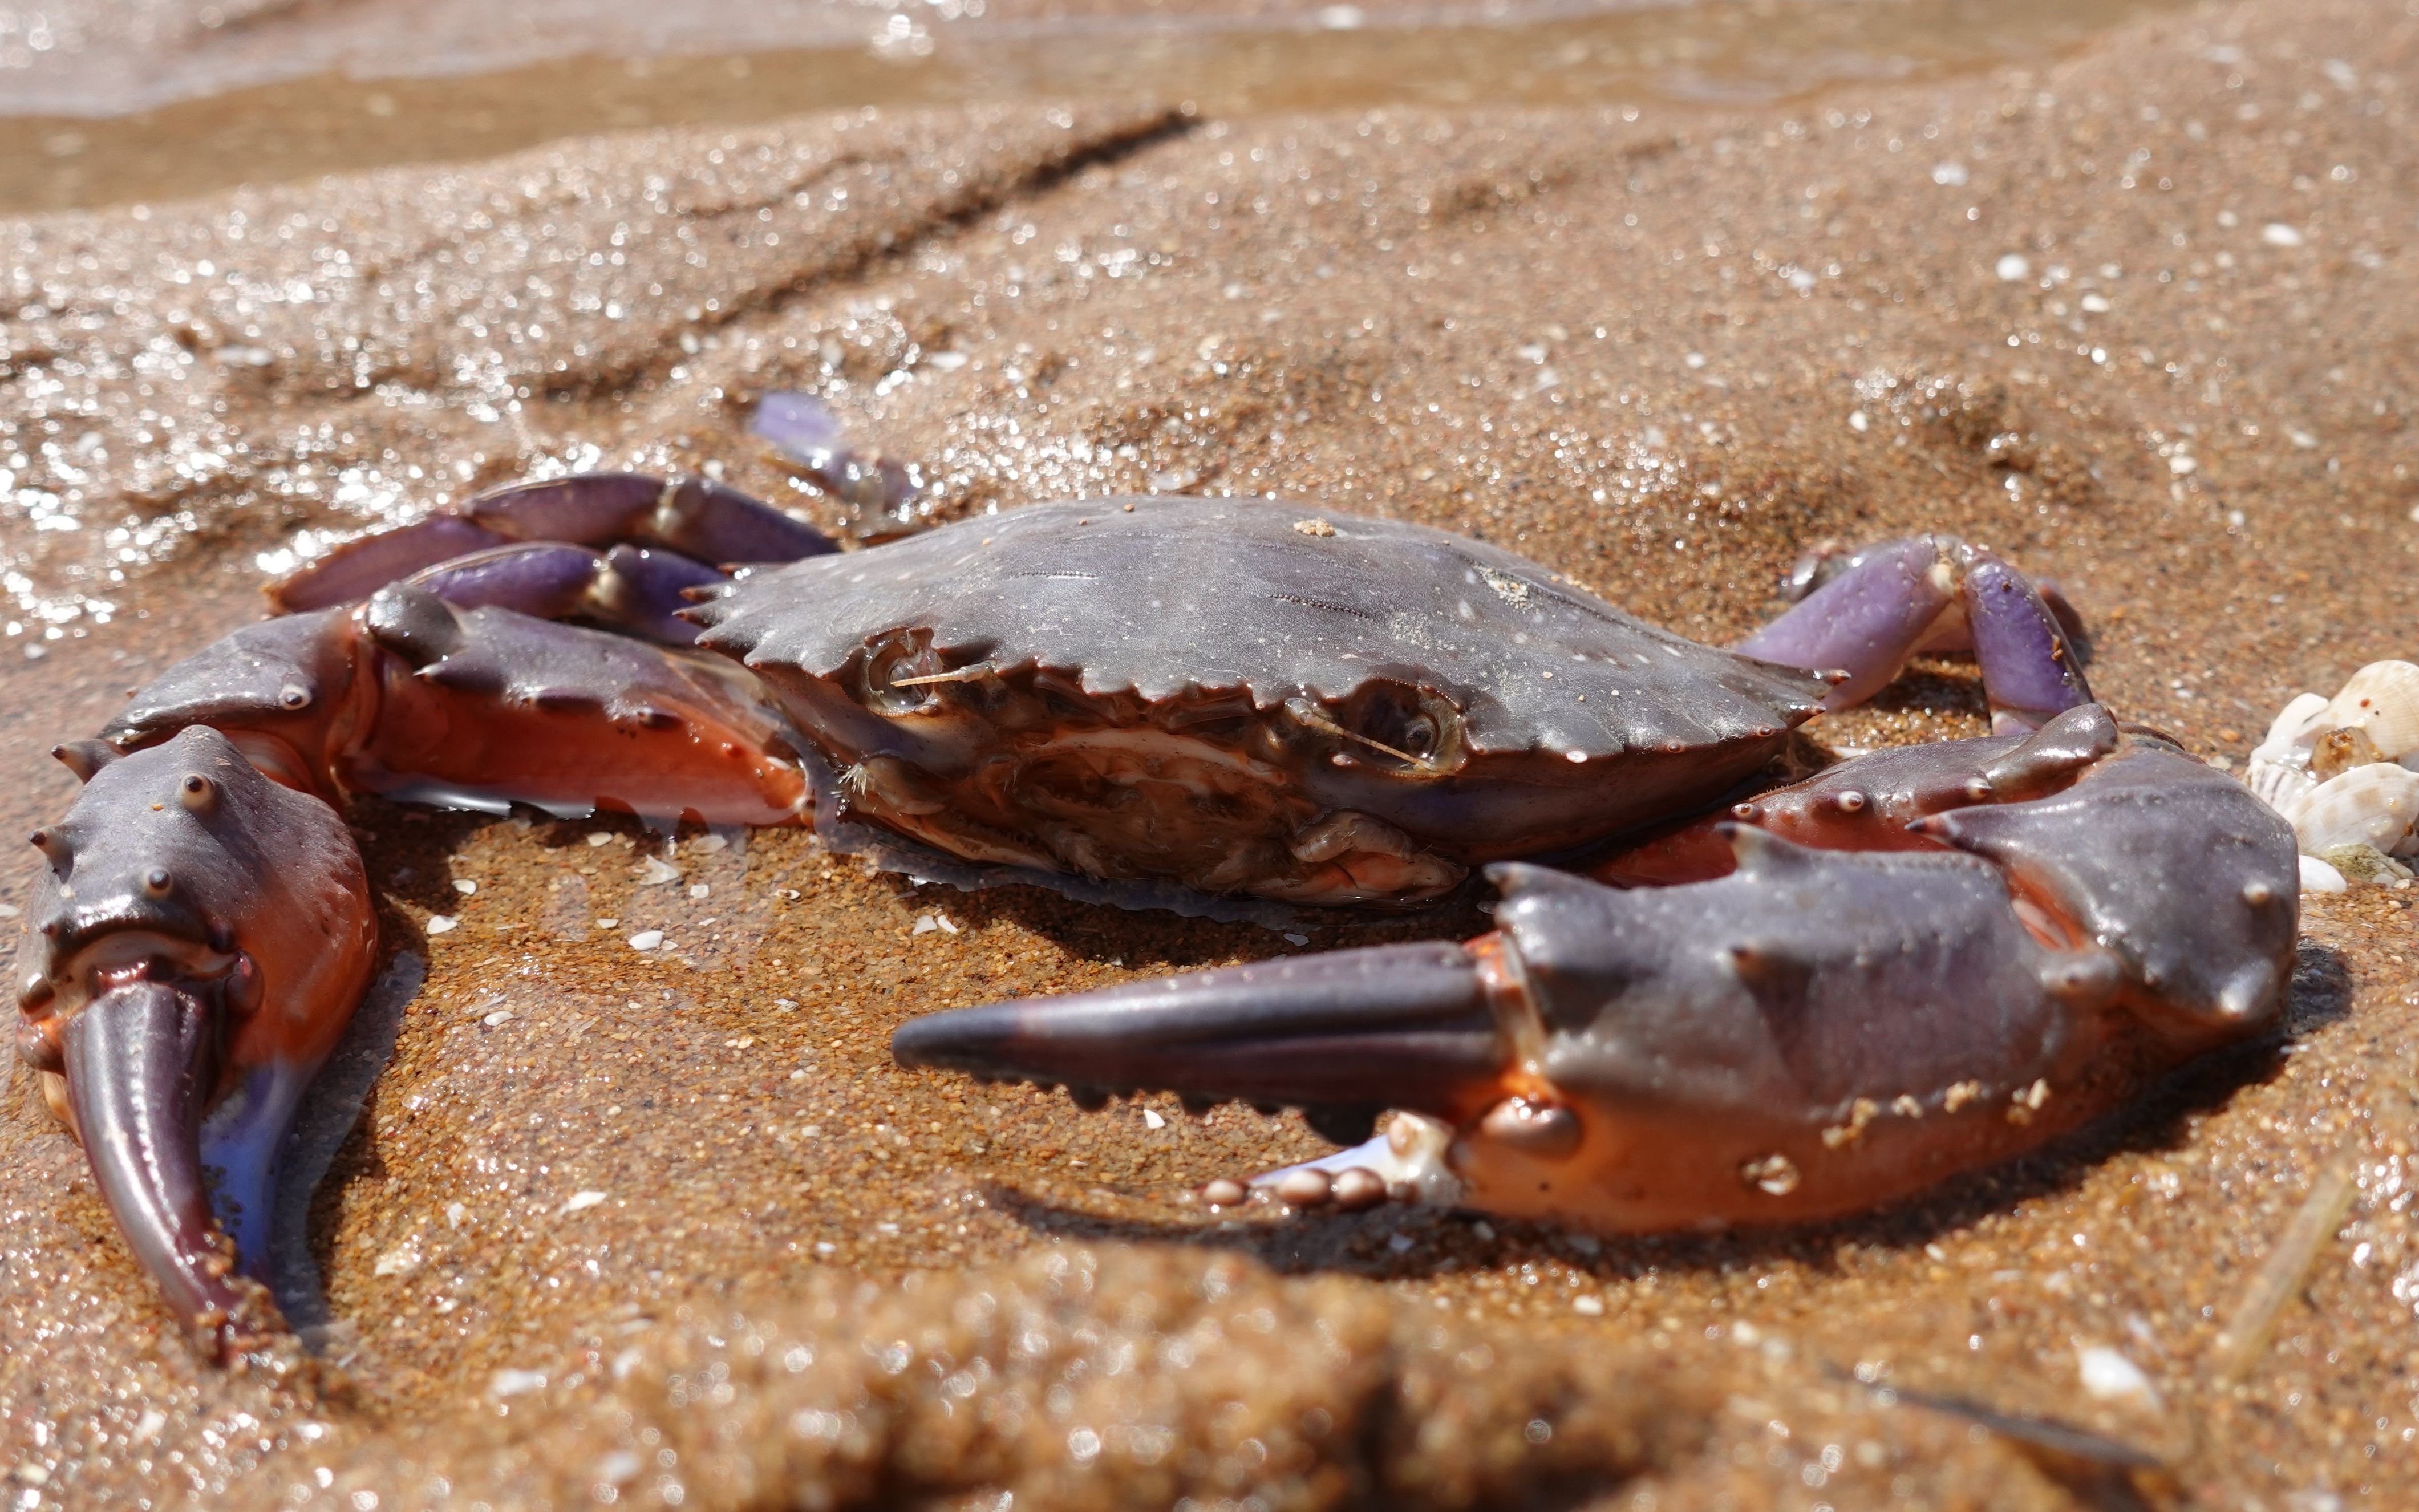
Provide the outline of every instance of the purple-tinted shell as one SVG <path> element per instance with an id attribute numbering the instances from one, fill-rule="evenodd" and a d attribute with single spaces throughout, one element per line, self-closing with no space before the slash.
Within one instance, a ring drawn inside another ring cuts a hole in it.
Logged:
<path id="1" fill-rule="evenodd" d="M 1819 709 L 1825 685 L 1797 672 L 1705 647 L 1632 618 L 1534 563 L 1484 543 L 1407 522 L 1355 518 L 1267 499 L 1134 498 L 1044 504 L 967 520 L 869 551 L 803 562 L 747 578 L 687 613 L 708 627 L 699 643 L 739 656 L 751 667 L 834 677 L 887 633 L 924 628 L 950 665 L 988 660 L 1001 672 L 1033 665 L 1076 675 L 1092 694 L 1132 690 L 1154 702 L 1194 691 L 1244 689 L 1263 710 L 1297 695 L 1338 702 L 1375 679 L 1436 689 L 1462 709 L 1468 748 L 1476 754 L 1546 750 L 1596 761 L 1630 753 L 1775 742 Z"/>

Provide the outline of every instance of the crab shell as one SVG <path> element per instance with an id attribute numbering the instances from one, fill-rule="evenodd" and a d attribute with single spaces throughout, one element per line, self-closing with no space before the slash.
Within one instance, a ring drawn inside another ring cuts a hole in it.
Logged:
<path id="1" fill-rule="evenodd" d="M 1432 896 L 1456 884 L 1470 865 L 1579 845 L 1713 798 L 1763 765 L 1820 705 L 1826 685 L 1800 671 L 1705 647 L 1627 616 L 1565 579 L 1503 549 L 1416 524 L 1326 516 L 1277 501 L 1140 498 L 1049 504 L 971 519 L 870 552 L 807 560 L 721 586 L 687 615 L 706 627 L 700 643 L 735 656 L 766 679 L 805 732 L 848 767 L 842 788 L 854 810 L 959 855 L 1103 876 L 1165 875 L 1202 888 L 1323 903 Z"/>

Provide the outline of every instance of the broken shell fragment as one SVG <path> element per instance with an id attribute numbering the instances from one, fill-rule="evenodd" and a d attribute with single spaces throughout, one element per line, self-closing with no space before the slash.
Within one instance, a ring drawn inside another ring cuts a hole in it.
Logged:
<path id="1" fill-rule="evenodd" d="M 2349 844 L 2329 848 L 2316 858 L 2331 868 L 2344 880 L 2383 884 L 2407 883 L 2413 878 L 2412 869 L 2368 844 Z"/>

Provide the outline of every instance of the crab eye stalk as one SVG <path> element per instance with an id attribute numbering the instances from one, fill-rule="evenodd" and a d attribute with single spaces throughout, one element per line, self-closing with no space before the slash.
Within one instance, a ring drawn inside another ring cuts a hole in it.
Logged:
<path id="1" fill-rule="evenodd" d="M 892 717 L 928 711 L 939 702 L 934 681 L 949 672 L 926 639 L 906 632 L 889 636 L 870 649 L 864 663 L 862 700 L 876 714 Z"/>
<path id="2" fill-rule="evenodd" d="M 1375 683 L 1356 691 L 1333 716 L 1305 697 L 1287 699 L 1286 708 L 1298 723 L 1347 743 L 1352 762 L 1386 770 L 1416 775 L 1439 775 L 1458 765 L 1463 756 L 1460 711 L 1448 701 L 1426 690 L 1392 683 Z"/>

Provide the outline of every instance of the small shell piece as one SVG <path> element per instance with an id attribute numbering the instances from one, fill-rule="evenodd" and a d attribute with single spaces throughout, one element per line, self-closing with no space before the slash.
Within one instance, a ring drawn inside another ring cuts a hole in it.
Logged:
<path id="1" fill-rule="evenodd" d="M 2330 701 L 2320 695 L 2305 692 L 2298 695 L 2276 716 L 2261 744 L 2249 755 L 2244 779 L 2255 795 L 2289 818 L 2288 807 L 2307 794 L 2317 783 L 2308 771 L 2317 736 L 2325 729 Z"/>
<path id="2" fill-rule="evenodd" d="M 2389 854 L 2404 843 L 2419 812 L 2419 774 L 2389 762 L 2378 762 L 2351 768 L 2317 786 L 2284 812 L 2293 825 L 2301 851 L 2306 855 L 2320 856 L 2339 846 L 2365 844 Z"/>
<path id="3" fill-rule="evenodd" d="M 2413 764 L 2405 758 L 2419 758 L 2419 665 L 2396 659 L 2372 663 L 2357 671 L 2325 708 L 2325 729 L 2360 729 L 2369 737 L 2382 761 Z"/>

